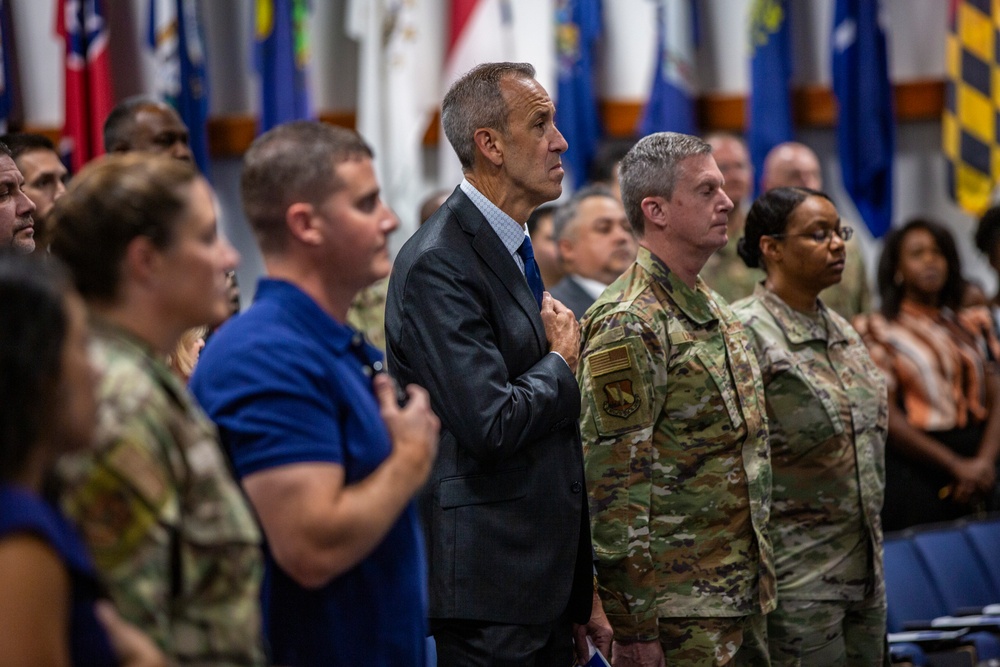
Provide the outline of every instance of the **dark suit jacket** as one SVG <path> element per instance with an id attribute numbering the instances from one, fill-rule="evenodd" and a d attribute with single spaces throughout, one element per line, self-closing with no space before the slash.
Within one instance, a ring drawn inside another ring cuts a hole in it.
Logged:
<path id="1" fill-rule="evenodd" d="M 587 309 L 594 303 L 595 299 L 575 280 L 567 274 L 559 283 L 549 290 L 553 297 L 561 302 L 573 312 L 578 320 L 582 319 Z"/>
<path id="2" fill-rule="evenodd" d="M 389 285 L 386 314 L 387 358 L 390 371 L 401 384 L 416 383 L 428 389 L 442 428 L 439 452 L 430 480 L 419 500 L 428 551 L 431 618 L 472 619 L 508 624 L 539 624 L 552 622 L 568 610 L 577 623 L 588 620 L 593 592 L 590 536 L 579 429 L 580 395 L 575 377 L 561 357 L 549 353 L 540 311 L 518 266 L 482 214 L 459 188 L 404 245 L 395 262 Z"/>

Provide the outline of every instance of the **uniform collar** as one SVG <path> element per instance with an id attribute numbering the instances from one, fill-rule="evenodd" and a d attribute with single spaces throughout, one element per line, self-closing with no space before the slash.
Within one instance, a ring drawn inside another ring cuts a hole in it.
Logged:
<path id="1" fill-rule="evenodd" d="M 694 289 L 689 287 L 659 258 L 654 255 L 646 248 L 640 246 L 636 262 L 641 266 L 670 294 L 673 301 L 689 319 L 699 324 L 704 325 L 719 319 L 718 313 L 713 307 L 712 298 L 706 285 L 700 277 L 697 278 Z"/>
<path id="2" fill-rule="evenodd" d="M 826 342 L 828 346 L 847 341 L 847 335 L 834 319 L 830 316 L 830 312 L 821 300 L 817 300 L 817 317 L 813 317 L 789 307 L 778 295 L 765 287 L 763 283 L 759 283 L 755 286 L 754 295 L 769 313 L 770 312 L 790 343 L 797 345 L 817 341 Z"/>

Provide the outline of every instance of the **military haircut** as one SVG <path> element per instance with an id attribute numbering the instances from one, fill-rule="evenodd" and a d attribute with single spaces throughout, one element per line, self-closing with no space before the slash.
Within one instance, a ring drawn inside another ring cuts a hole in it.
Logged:
<path id="1" fill-rule="evenodd" d="M 474 134 L 479 128 L 488 128 L 507 135 L 509 109 L 501 88 L 501 82 L 507 78 L 524 79 L 534 79 L 536 71 L 530 63 L 497 62 L 481 64 L 466 73 L 453 84 L 443 99 L 441 116 L 444 132 L 460 161 L 463 171 L 470 171 L 474 164 L 476 149 Z"/>
<path id="2" fill-rule="evenodd" d="M 760 237 L 780 235 L 785 232 L 789 218 L 797 207 L 810 196 L 821 197 L 833 203 L 829 196 L 825 193 L 807 188 L 793 187 L 783 187 L 770 190 L 757 198 L 748 212 L 745 224 L 744 235 L 737 244 L 737 252 L 748 268 L 764 268 L 760 246 Z"/>
<path id="3" fill-rule="evenodd" d="M 947 262 L 947 277 L 940 296 L 939 305 L 956 311 L 960 308 L 964 286 L 959 255 L 952 235 L 943 225 L 924 218 L 914 218 L 901 227 L 890 231 L 885 240 L 878 267 L 877 282 L 881 300 L 881 312 L 889 320 L 895 319 L 899 313 L 905 290 L 904 286 L 896 280 L 900 259 L 902 244 L 907 234 L 915 230 L 924 230 L 931 234 Z"/>
<path id="4" fill-rule="evenodd" d="M 49 138 L 41 134 L 27 133 L 11 133 L 0 136 L 0 143 L 4 144 L 9 150 L 9 154 L 15 161 L 22 155 L 29 152 L 39 150 L 47 150 L 57 154 L 55 146 Z"/>
<path id="5" fill-rule="evenodd" d="M 132 135 L 135 125 L 136 117 L 141 110 L 150 109 L 168 110 L 179 117 L 175 109 L 164 101 L 154 96 L 146 95 L 138 95 L 126 99 L 116 105 L 109 114 L 103 125 L 103 139 L 105 152 L 110 153 L 131 151 L 132 141 Z"/>
<path id="6" fill-rule="evenodd" d="M 38 445 L 47 422 L 51 421 L 57 385 L 61 374 L 62 352 L 68 328 L 66 297 L 70 290 L 70 283 L 60 263 L 5 251 L 0 253 L 0 301 L 5 312 L 0 320 L 0 483 L 10 482 L 24 472 L 34 447 Z"/>
<path id="7" fill-rule="evenodd" d="M 188 204 L 183 187 L 192 184 L 200 175 L 192 164 L 164 156 L 136 153 L 106 155 L 88 164 L 71 182 L 66 194 L 55 202 L 50 218 L 54 231 L 50 251 L 66 264 L 81 295 L 87 300 L 113 302 L 120 293 L 121 266 L 128 245 L 135 237 L 146 236 L 157 248 L 166 249 L 173 241 L 175 231 Z"/>
<path id="8" fill-rule="evenodd" d="M 297 121 L 277 126 L 256 139 L 244 156 L 241 183 L 241 195 L 244 212 L 264 255 L 283 251 L 287 243 L 286 212 L 291 205 L 301 202 L 318 205 L 345 185 L 335 171 L 342 162 L 375 157 L 370 146 L 354 131 L 314 121 Z"/>
<path id="9" fill-rule="evenodd" d="M 619 169 L 619 177 L 623 205 L 636 238 L 643 238 L 645 230 L 642 202 L 646 197 L 661 196 L 670 200 L 677 180 L 680 163 L 689 156 L 711 154 L 711 147 L 699 137 L 674 132 L 661 132 L 648 135 L 637 142 L 621 161 Z"/>
<path id="10" fill-rule="evenodd" d="M 605 197 L 617 202 L 616 198 L 610 188 L 602 184 L 592 184 L 579 190 L 565 203 L 557 208 L 553 220 L 553 237 L 557 242 L 562 238 L 573 233 L 573 224 L 582 202 L 592 197 Z"/>

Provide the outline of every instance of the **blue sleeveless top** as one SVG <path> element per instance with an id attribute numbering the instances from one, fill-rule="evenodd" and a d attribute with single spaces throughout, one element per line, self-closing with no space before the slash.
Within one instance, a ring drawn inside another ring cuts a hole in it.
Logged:
<path id="1" fill-rule="evenodd" d="M 71 664 L 99 667 L 113 667 L 119 663 L 104 629 L 95 615 L 94 604 L 102 596 L 102 589 L 85 546 L 73 527 L 51 506 L 38 496 L 26 490 L 0 483 L 0 539 L 19 533 L 28 533 L 39 537 L 54 549 L 68 571 L 71 585 L 70 630 L 69 642 Z"/>

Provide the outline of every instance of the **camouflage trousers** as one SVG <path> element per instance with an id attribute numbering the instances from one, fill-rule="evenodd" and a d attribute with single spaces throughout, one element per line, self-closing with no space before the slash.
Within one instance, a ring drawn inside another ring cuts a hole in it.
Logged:
<path id="1" fill-rule="evenodd" d="M 766 619 L 760 614 L 742 617 L 700 618 L 660 618 L 658 624 L 660 641 L 667 665 L 683 665 L 687 667 L 769 667 L 766 637 Z"/>
<path id="2" fill-rule="evenodd" d="M 767 616 L 767 634 L 772 666 L 777 667 L 876 667 L 887 664 L 886 639 L 886 609 L 882 601 L 832 601 L 782 600 L 779 593 L 778 608 Z"/>

